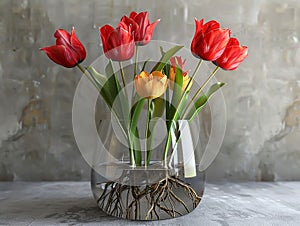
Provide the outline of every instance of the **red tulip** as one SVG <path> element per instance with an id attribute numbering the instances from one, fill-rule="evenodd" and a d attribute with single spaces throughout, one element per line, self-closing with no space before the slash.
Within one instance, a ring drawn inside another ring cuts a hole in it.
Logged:
<path id="1" fill-rule="evenodd" d="M 214 63 L 218 66 L 225 70 L 235 70 L 239 65 L 248 55 L 248 47 L 246 46 L 240 46 L 240 45 L 237 39 L 234 38 L 230 38 L 225 50 L 223 53 Z"/>
<path id="2" fill-rule="evenodd" d="M 102 41 L 104 53 L 105 53 L 106 57 L 112 60 L 117 61 L 124 61 L 130 59 L 134 55 L 135 47 L 134 40 L 133 36 L 131 32 L 131 28 L 129 26 L 126 30 L 123 26 L 119 26 L 115 29 L 109 25 L 104 25 L 104 26 L 100 28 L 100 33 Z"/>
<path id="3" fill-rule="evenodd" d="M 71 33 L 70 35 L 66 30 L 60 29 L 55 31 L 54 36 L 56 39 L 56 45 L 51 46 L 42 48 L 40 50 L 44 51 L 48 56 L 51 60 L 58 64 L 63 66 L 69 68 L 75 67 L 78 63 L 82 62 L 86 57 L 86 51 L 84 47 L 81 42 L 80 42 L 76 36 L 75 31 L 73 26 Z"/>
<path id="4" fill-rule="evenodd" d="M 196 31 L 193 39 L 191 45 L 191 50 L 194 56 L 201 59 L 209 61 L 213 61 L 220 57 L 224 51 L 228 42 L 230 38 L 230 30 L 226 29 L 220 29 L 219 23 L 215 21 L 210 21 L 204 24 L 204 20 L 202 18 L 199 22 L 195 17 Z"/>
<path id="5" fill-rule="evenodd" d="M 149 43 L 152 37 L 152 33 L 153 33 L 155 27 L 160 20 L 159 19 L 154 22 L 151 25 L 148 16 L 148 12 L 143 12 L 137 13 L 132 11 L 129 17 L 125 16 L 122 17 L 120 24 L 120 26 L 127 27 L 131 27 L 134 35 L 134 38 L 136 45 L 141 45 L 139 46 L 145 45 Z"/>

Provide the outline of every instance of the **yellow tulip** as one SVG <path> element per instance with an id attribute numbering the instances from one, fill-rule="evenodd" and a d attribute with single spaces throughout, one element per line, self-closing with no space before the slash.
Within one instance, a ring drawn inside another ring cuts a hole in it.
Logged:
<path id="1" fill-rule="evenodd" d="M 161 96 L 166 90 L 168 84 L 168 80 L 166 75 L 162 74 L 163 73 L 159 71 L 155 71 L 151 73 L 151 74 L 145 71 L 144 71 L 139 74 L 139 75 L 135 76 L 134 81 L 134 85 L 137 93 L 142 97 L 149 99 L 154 99 Z"/>
<path id="2" fill-rule="evenodd" d="M 190 80 L 189 76 L 188 75 L 188 71 L 185 71 L 184 68 L 186 61 L 187 60 L 181 60 L 183 59 L 179 56 L 174 56 L 176 57 L 171 57 L 170 60 L 171 66 L 169 74 L 170 84 L 170 89 L 174 90 L 172 89 L 174 88 L 176 69 L 177 65 L 179 66 L 182 71 L 183 80 L 182 89 L 183 92 L 186 88 Z M 187 87 L 187 91 L 191 88 L 192 84 L 192 81 L 191 81 L 188 88 Z"/>
<path id="3" fill-rule="evenodd" d="M 171 67 L 170 70 L 169 74 L 170 84 L 170 89 L 172 89 L 173 91 L 175 80 L 176 69 L 173 67 Z M 189 81 L 190 81 L 190 78 L 187 73 L 186 75 L 183 76 L 182 92 L 183 91 L 185 90 L 187 86 Z M 187 91 L 191 88 L 193 81 L 191 81 L 188 88 L 187 87 Z"/>

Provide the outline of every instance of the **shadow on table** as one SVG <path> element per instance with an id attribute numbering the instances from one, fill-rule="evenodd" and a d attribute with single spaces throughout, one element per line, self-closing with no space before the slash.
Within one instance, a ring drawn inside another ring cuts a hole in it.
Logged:
<path id="1" fill-rule="evenodd" d="M 100 209 L 92 198 L 88 197 L 82 197 L 78 198 L 74 197 L 75 198 L 59 198 L 49 199 L 45 198 L 41 199 L 21 200 L 16 200 L 15 202 L 11 202 L 8 208 L 10 210 L 9 213 L 4 213 L 6 220 L 18 218 L 19 219 L 31 219 L 35 222 L 47 222 L 66 223 L 70 224 L 75 223 L 84 223 L 104 221 L 116 219 L 107 215 L 102 211 Z M 1 216 L 0 221 L 1 223 Z"/>

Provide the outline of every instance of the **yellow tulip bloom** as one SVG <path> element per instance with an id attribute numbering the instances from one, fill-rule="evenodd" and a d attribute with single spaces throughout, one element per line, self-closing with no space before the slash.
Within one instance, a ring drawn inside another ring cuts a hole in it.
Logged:
<path id="1" fill-rule="evenodd" d="M 175 80 L 176 69 L 172 67 L 171 66 L 169 74 L 170 78 L 169 76 L 170 82 L 170 89 L 172 89 L 173 91 Z M 184 91 L 187 86 L 189 81 L 190 81 L 190 78 L 187 73 L 183 78 L 182 91 Z M 187 91 L 191 88 L 193 81 L 191 81 L 188 88 L 187 87 Z"/>
<path id="2" fill-rule="evenodd" d="M 144 71 L 139 74 L 139 75 L 135 76 L 134 81 L 134 85 L 137 93 L 142 97 L 149 99 L 154 99 L 161 96 L 166 90 L 168 84 L 168 80 L 166 75 L 162 74 L 163 73 L 159 71 L 155 71 L 151 73 L 151 74 L 145 71 Z"/>
<path id="3" fill-rule="evenodd" d="M 190 80 L 189 76 L 188 75 L 188 71 L 185 71 L 184 68 L 186 60 L 181 60 L 183 59 L 179 56 L 174 56 L 176 57 L 171 57 L 170 62 L 171 62 L 171 66 L 169 74 L 170 84 L 170 89 L 172 89 L 173 91 L 175 80 L 176 68 L 177 64 L 181 69 L 183 73 L 182 74 L 183 78 L 182 91 L 184 91 L 188 84 Z M 187 91 L 191 88 L 192 84 L 192 81 L 191 81 L 188 88 L 187 87 Z"/>

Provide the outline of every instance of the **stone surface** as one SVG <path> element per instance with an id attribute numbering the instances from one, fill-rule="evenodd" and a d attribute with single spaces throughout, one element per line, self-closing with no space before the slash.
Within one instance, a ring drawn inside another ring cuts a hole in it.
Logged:
<path id="1" fill-rule="evenodd" d="M 89 168 L 79 153 L 72 133 L 71 112 L 73 96 L 80 74 L 77 70 L 65 69 L 49 61 L 47 57 L 38 50 L 41 46 L 54 44 L 53 33 L 58 27 L 70 30 L 72 26 L 76 27 L 78 37 L 82 40 L 88 51 L 87 64 L 92 63 L 94 59 L 102 53 L 98 31 L 98 27 L 106 23 L 115 25 L 121 16 L 133 10 L 150 10 L 151 20 L 158 18 L 162 19 L 158 26 L 153 38 L 189 45 L 194 32 L 194 17 L 219 20 L 224 27 L 230 27 L 233 31 L 232 35 L 239 38 L 241 43 L 249 46 L 249 56 L 239 69 L 231 73 L 219 72 L 218 79 L 227 82 L 228 86 L 223 89 L 227 107 L 227 129 L 225 139 L 219 155 L 208 171 L 208 180 L 300 180 L 299 110 L 300 106 L 300 45 L 299 41 L 300 31 L 299 17 L 300 13 L 300 2 L 296 0 L 243 0 L 224 1 L 216 0 L 212 4 L 210 0 L 176 0 L 154 1 L 139 0 L 129 1 L 107 0 L 100 1 L 91 0 L 84 4 L 79 0 L 0 0 L 0 167 L 0 180 L 87 180 L 89 176 Z"/>
<path id="2" fill-rule="evenodd" d="M 0 182 L 0 225 L 52 225 L 56 224 L 63 225 L 145 225 L 215 225 L 237 225 L 291 226 L 300 224 L 300 182 L 286 182 L 268 183 L 264 182 L 230 183 L 207 184 L 205 193 L 203 199 L 197 209 L 185 216 L 170 220 L 147 222 L 138 222 L 122 220 L 108 216 L 104 213 L 100 211 L 91 195 L 90 186 L 87 182 L 38 182 L 34 183 L 24 182 Z"/>

